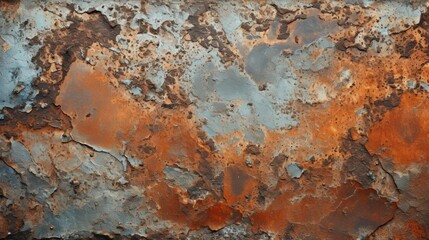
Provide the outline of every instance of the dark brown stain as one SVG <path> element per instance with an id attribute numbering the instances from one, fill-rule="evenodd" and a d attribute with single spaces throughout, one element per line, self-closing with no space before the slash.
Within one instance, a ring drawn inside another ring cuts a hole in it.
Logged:
<path id="1" fill-rule="evenodd" d="M 189 16 L 188 19 L 189 22 L 194 25 L 194 26 L 187 31 L 191 39 L 190 40 L 194 42 L 198 42 L 201 46 L 207 49 L 211 47 L 218 49 L 221 56 L 221 61 L 224 63 L 234 61 L 237 57 L 228 45 L 225 35 L 223 32 L 218 32 L 213 26 L 207 25 L 202 25 L 199 20 L 199 15 Z M 201 14 L 209 9 L 201 10 Z"/>
<path id="2" fill-rule="evenodd" d="M 228 203 L 231 204 L 235 202 L 244 200 L 247 194 L 252 194 L 256 189 L 256 181 L 253 177 L 249 176 L 246 172 L 238 167 L 234 166 L 230 166 L 225 170 L 224 183 L 223 182 L 224 188 L 224 196 Z"/>
<path id="3" fill-rule="evenodd" d="M 248 154 L 257 155 L 259 155 L 261 153 L 260 146 L 254 145 L 255 144 L 251 144 L 247 145 L 247 146 L 245 150 Z"/>
<path id="4" fill-rule="evenodd" d="M 228 168 L 226 172 L 226 176 L 227 176 L 230 178 L 230 182 L 232 191 L 235 195 L 239 195 L 243 192 L 245 185 L 246 182 L 250 177 L 242 171 L 240 169 L 232 167 L 233 168 Z"/>

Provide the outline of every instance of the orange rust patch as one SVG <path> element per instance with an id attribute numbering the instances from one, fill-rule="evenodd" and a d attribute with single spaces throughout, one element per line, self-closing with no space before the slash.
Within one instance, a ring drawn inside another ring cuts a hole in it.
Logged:
<path id="1" fill-rule="evenodd" d="M 117 153 L 125 149 L 128 156 L 135 157 L 143 161 L 152 177 L 157 177 L 152 173 L 161 173 L 166 163 L 178 163 L 182 162 L 186 165 L 192 165 L 200 158 L 197 149 L 208 149 L 197 135 L 197 128 L 185 117 L 187 113 L 177 110 L 173 111 L 165 109 L 154 110 L 142 107 L 127 94 L 119 88 L 115 88 L 109 81 L 103 72 L 88 65 L 80 62 L 75 62 L 71 66 L 68 74 L 65 79 L 56 102 L 66 114 L 72 118 L 73 128 L 71 134 L 76 141 L 88 144 L 92 146 Z"/>
<path id="2" fill-rule="evenodd" d="M 265 210 L 256 212 L 250 217 L 253 224 L 253 231 L 261 230 L 265 231 L 269 230 L 280 234 L 285 231 L 289 223 L 300 224 L 317 224 L 331 211 L 333 203 L 329 196 L 318 196 L 320 197 L 305 196 L 301 198 L 294 199 L 296 192 L 289 190 L 278 196 Z"/>
<path id="3" fill-rule="evenodd" d="M 371 189 L 362 189 L 354 184 L 354 190 L 353 195 L 344 197 L 340 200 L 338 207 L 330 215 L 323 219 L 321 225 L 327 229 L 336 233 L 357 237 L 361 235 L 363 231 L 369 234 L 373 232 L 376 228 L 393 218 L 396 208 L 396 204 L 390 203 L 385 199 L 378 196 L 375 190 Z M 340 186 L 343 188 L 345 187 L 353 189 L 353 187 L 348 184 Z"/>
<path id="4" fill-rule="evenodd" d="M 184 159 L 186 164 L 192 164 L 198 159 L 198 155 L 196 151 L 197 148 L 205 148 L 196 135 L 196 130 L 187 120 L 182 114 L 177 112 L 175 113 L 164 112 L 154 116 L 155 120 L 154 122 L 158 130 L 152 134 L 148 142 L 149 142 L 154 146 L 156 146 L 156 158 L 165 160 L 167 162 L 171 162 L 176 163 L 178 159 Z M 141 139 L 135 139 L 135 142 L 132 142 L 133 146 L 142 143 Z"/>
<path id="5" fill-rule="evenodd" d="M 426 97 L 419 96 L 407 93 L 402 96 L 400 106 L 385 114 L 382 121 L 375 124 L 369 132 L 368 136 L 369 140 L 365 145 L 371 154 L 380 154 L 384 159 L 392 158 L 394 162 L 399 164 L 420 163 L 429 163 L 429 143 L 428 139 L 429 127 L 429 111 L 426 110 L 429 108 L 429 103 Z"/>
<path id="6" fill-rule="evenodd" d="M 227 205 L 223 203 L 220 203 L 215 205 L 208 208 L 207 213 L 207 218 L 205 221 L 205 225 L 206 225 L 212 230 L 216 231 L 224 227 L 226 223 L 230 221 L 231 220 L 238 220 L 241 218 L 241 214 L 240 214 Z"/>
<path id="7" fill-rule="evenodd" d="M 414 238 L 419 240 L 428 239 L 428 229 L 418 223 L 419 222 L 414 221 L 410 221 L 406 223 L 405 226 L 407 232 L 411 233 Z M 403 237 L 408 237 L 406 236 L 405 236 Z"/>
<path id="8" fill-rule="evenodd" d="M 70 70 L 64 81 L 59 94 L 56 100 L 57 104 L 61 105 L 62 110 L 72 118 L 73 129 L 72 134 L 76 140 L 90 144 L 105 149 L 122 148 L 123 141 L 127 141 L 127 136 L 132 132 L 137 123 L 135 116 L 143 114 L 134 103 L 123 94 L 115 89 L 109 82 L 105 75 L 101 71 L 92 69 L 90 66 L 80 62 L 76 62 L 71 65 Z M 139 131 L 148 131 L 140 127 Z"/>
<path id="9" fill-rule="evenodd" d="M 267 231 L 268 230 L 280 233 L 280 232 L 284 232 L 289 222 L 288 219 L 287 209 L 288 209 L 287 203 L 289 202 L 290 194 L 283 194 L 276 198 L 276 200 L 265 210 L 256 213 L 251 216 L 250 220 L 251 219 L 253 226 L 255 232 L 259 229 Z"/>
<path id="10" fill-rule="evenodd" d="M 188 212 L 186 211 L 190 209 L 187 209 L 181 205 L 179 194 L 175 192 L 173 188 L 170 188 L 167 184 L 163 183 L 159 183 L 152 188 L 148 190 L 148 193 L 151 197 L 153 201 L 157 204 L 157 209 L 158 209 L 157 213 L 160 218 L 170 220 L 179 223 L 187 223 L 189 219 L 186 218 L 191 217 L 189 214 L 194 214 L 190 211 Z"/>
<path id="11" fill-rule="evenodd" d="M 131 174 L 131 182 L 136 182 L 137 185 L 145 185 L 158 179 L 164 177 L 163 170 L 166 165 L 171 165 L 175 164 L 188 169 L 196 169 L 201 159 L 199 151 L 203 151 L 207 153 L 207 157 L 210 158 L 208 147 L 204 145 L 203 141 L 196 134 L 197 130 L 179 110 L 172 112 L 166 111 L 162 112 L 154 111 L 152 118 L 144 119 L 136 129 L 144 128 L 149 128 L 151 133 L 136 131 L 133 136 L 127 144 L 127 148 L 126 153 L 130 156 L 139 159 L 143 162 L 146 173 L 139 170 Z"/>
<path id="12" fill-rule="evenodd" d="M 186 226 L 192 229 L 197 229 L 206 226 L 213 230 L 218 230 L 229 224 L 241 220 L 241 213 L 222 202 L 216 203 L 214 199 L 210 198 L 203 201 L 199 200 L 193 204 L 186 202 L 186 196 L 182 196 L 172 188 L 164 183 L 158 183 L 148 190 L 148 194 L 156 204 L 157 212 L 158 216 L 162 219 L 169 220 Z"/>
<path id="13" fill-rule="evenodd" d="M 388 202 L 384 199 L 377 196 L 374 190 L 362 189 L 359 184 L 353 182 L 349 182 L 337 188 L 332 188 L 327 191 L 325 195 L 316 197 L 308 196 L 298 200 L 294 200 L 295 195 L 293 191 L 288 191 L 277 197 L 271 205 L 265 210 L 257 212 L 250 217 L 253 225 L 253 231 L 261 230 L 266 231 L 272 231 L 278 234 L 282 234 L 290 223 L 308 225 L 318 225 L 331 235 L 336 237 L 343 236 L 351 236 L 355 237 L 359 236 L 361 230 L 374 229 L 391 219 L 396 209 L 396 205 Z"/>

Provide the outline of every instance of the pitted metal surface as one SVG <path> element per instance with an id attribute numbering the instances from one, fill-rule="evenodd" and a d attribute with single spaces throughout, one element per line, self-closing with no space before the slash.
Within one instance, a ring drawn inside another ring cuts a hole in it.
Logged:
<path id="1" fill-rule="evenodd" d="M 314 1 L 310 0 L 290 1 L 80 1 L 2 0 L 0 7 L 0 238 L 11 239 L 392 239 L 429 239 L 429 140 L 429 4 L 425 1 Z"/>

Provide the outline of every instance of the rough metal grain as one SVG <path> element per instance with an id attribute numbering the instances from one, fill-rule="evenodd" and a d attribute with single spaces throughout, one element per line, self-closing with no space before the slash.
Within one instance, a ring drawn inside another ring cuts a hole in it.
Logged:
<path id="1" fill-rule="evenodd" d="M 0 0 L 0 238 L 17 239 L 429 239 L 429 233 L 429 109 L 429 6 L 426 1 L 314 0 L 214 1 L 60 1 Z"/>

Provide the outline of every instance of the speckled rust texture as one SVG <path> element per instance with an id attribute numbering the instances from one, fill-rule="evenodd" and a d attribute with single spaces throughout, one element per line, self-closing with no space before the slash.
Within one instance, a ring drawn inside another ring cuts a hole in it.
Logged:
<path id="1" fill-rule="evenodd" d="M 0 0 L 0 239 L 429 239 L 429 4 L 425 1 L 326 0 L 206 1 L 60 1 Z"/>

